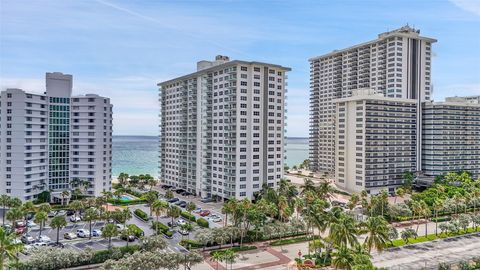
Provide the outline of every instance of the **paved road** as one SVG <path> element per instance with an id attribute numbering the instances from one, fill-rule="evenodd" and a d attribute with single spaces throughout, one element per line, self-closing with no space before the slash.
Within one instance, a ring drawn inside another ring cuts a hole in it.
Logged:
<path id="1" fill-rule="evenodd" d="M 373 254 L 373 262 L 376 267 L 386 267 L 393 270 L 422 269 L 437 269 L 439 263 L 443 262 L 452 263 L 457 263 L 463 260 L 470 259 L 475 256 L 480 256 L 480 233 L 450 238 L 396 248 L 390 249 L 381 253 Z"/>

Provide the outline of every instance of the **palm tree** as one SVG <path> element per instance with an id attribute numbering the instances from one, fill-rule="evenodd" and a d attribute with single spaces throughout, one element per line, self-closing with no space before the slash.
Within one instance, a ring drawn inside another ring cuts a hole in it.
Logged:
<path id="1" fill-rule="evenodd" d="M 164 201 L 160 200 L 156 200 L 156 201 L 152 203 L 152 210 L 156 217 L 157 223 L 159 220 L 159 216 L 166 211 L 168 207 L 168 203 L 167 203 Z"/>
<path id="2" fill-rule="evenodd" d="M 18 260 L 18 258 L 16 254 L 21 250 L 23 246 L 21 243 L 17 243 L 14 241 L 16 236 L 14 233 L 10 234 L 7 233 L 4 229 L 5 228 L 0 228 L 0 270 L 4 270 L 5 260 Z"/>
<path id="3" fill-rule="evenodd" d="M 123 173 L 120 173 L 117 179 L 120 185 L 120 186 L 124 187 L 128 182 L 129 175 L 125 173 L 121 172 Z"/>
<path id="4" fill-rule="evenodd" d="M 150 188 L 149 191 L 152 191 L 153 187 L 157 185 L 158 184 L 158 180 L 157 180 L 152 177 L 147 179 L 147 183 Z"/>
<path id="5" fill-rule="evenodd" d="M 350 198 L 349 201 L 348 206 L 350 210 L 352 210 L 357 206 L 360 201 L 360 197 L 357 193 L 353 193 Z"/>
<path id="6" fill-rule="evenodd" d="M 396 194 L 394 201 L 394 204 L 396 204 L 397 197 L 399 197 L 403 199 L 404 195 L 405 197 L 406 191 L 404 188 L 400 187 L 398 188 L 397 188 L 395 192 Z"/>
<path id="7" fill-rule="evenodd" d="M 354 258 L 352 250 L 345 246 L 341 246 L 331 255 L 333 256 L 332 265 L 339 269 L 352 270 Z"/>
<path id="8" fill-rule="evenodd" d="M 238 201 L 234 198 L 232 198 L 225 202 L 221 210 L 224 215 L 225 213 L 225 226 L 229 225 L 228 224 L 228 215 L 230 214 L 234 214 L 236 207 L 237 209 L 237 205 Z"/>
<path id="9" fill-rule="evenodd" d="M 294 204 L 297 220 L 299 217 L 299 216 L 303 211 L 305 207 L 305 202 L 303 198 L 298 197 L 294 200 Z"/>
<path id="10" fill-rule="evenodd" d="M 150 191 L 143 194 L 142 199 L 143 199 L 148 203 L 150 212 L 150 217 L 152 214 L 152 206 L 153 202 L 155 202 L 158 198 L 157 193 L 155 192 Z"/>
<path id="11" fill-rule="evenodd" d="M 35 206 L 32 201 L 27 201 L 20 207 L 22 211 L 23 211 L 25 224 L 27 223 L 29 213 L 34 212 L 37 210 Z M 25 227 L 26 231 L 26 234 L 28 234 L 28 226 Z"/>
<path id="12" fill-rule="evenodd" d="M 180 229 L 181 229 L 189 233 L 192 231 L 193 231 L 193 225 L 190 223 L 186 223 L 182 225 L 181 224 Z M 187 234 L 187 238 L 189 239 L 189 234 Z M 183 233 L 182 235 L 182 240 L 183 238 Z"/>
<path id="13" fill-rule="evenodd" d="M 40 228 L 39 232 L 39 236 L 41 236 L 44 224 L 46 223 L 44 222 L 48 220 L 48 215 L 47 213 L 43 211 L 40 211 L 36 213 L 34 221 L 39 224 Z"/>
<path id="14" fill-rule="evenodd" d="M 197 207 L 195 203 L 193 202 L 189 202 L 186 204 L 186 208 L 185 209 L 190 213 L 196 209 Z"/>
<path id="15" fill-rule="evenodd" d="M 8 212 L 6 214 L 6 219 L 12 222 L 12 228 L 16 227 L 15 226 L 15 223 L 16 221 L 22 219 L 24 216 L 24 212 L 20 209 L 22 208 L 16 207 L 18 208 L 10 208 Z"/>
<path id="16" fill-rule="evenodd" d="M 170 190 L 168 190 L 167 192 L 166 190 L 165 197 L 168 201 L 169 200 L 175 197 L 174 196 L 174 195 L 172 191 Z"/>
<path id="17" fill-rule="evenodd" d="M 333 196 L 335 192 L 335 188 L 333 186 L 332 187 L 328 181 L 322 181 L 316 189 L 318 197 L 326 200 L 331 201 L 331 197 Z"/>
<path id="18" fill-rule="evenodd" d="M 64 216 L 57 216 L 51 219 L 50 225 L 52 228 L 57 230 L 56 237 L 57 240 L 56 241 L 57 245 L 59 242 L 59 230 L 67 226 L 67 223 Z"/>
<path id="19" fill-rule="evenodd" d="M 126 222 L 129 220 L 133 217 L 132 213 L 127 205 L 127 208 L 123 209 L 121 213 L 122 220 L 123 222 L 123 226 L 126 227 Z"/>
<path id="20" fill-rule="evenodd" d="M 216 261 L 216 270 L 218 270 L 219 262 L 221 260 L 223 260 L 223 253 L 220 251 L 214 251 L 212 254 L 212 255 L 211 259 L 215 261 Z"/>
<path id="21" fill-rule="evenodd" d="M 102 234 L 103 238 L 108 239 L 109 244 L 108 245 L 108 249 L 111 249 L 112 245 L 111 244 L 111 239 L 116 236 L 118 235 L 118 230 L 116 225 L 109 223 L 111 224 L 106 224 L 102 229 Z"/>
<path id="22" fill-rule="evenodd" d="M 91 239 L 92 235 L 92 222 L 93 222 L 99 218 L 98 212 L 97 209 L 93 208 L 88 208 L 87 210 L 86 208 L 84 215 L 83 220 L 88 222 L 89 224 L 89 229 L 90 233 L 89 234 L 89 239 Z"/>
<path id="23" fill-rule="evenodd" d="M 61 196 L 62 198 L 61 205 L 65 205 L 64 204 L 65 197 L 66 198 L 70 196 L 70 192 L 68 190 L 64 190 L 63 192 L 62 190 Z"/>
<path id="24" fill-rule="evenodd" d="M 369 252 L 373 249 L 378 251 L 382 251 L 386 246 L 389 238 L 388 234 L 389 230 L 387 221 L 381 216 L 377 216 L 375 217 L 369 217 L 366 222 L 362 226 L 362 232 L 367 234 L 364 244 Z"/>
<path id="25" fill-rule="evenodd" d="M 179 217 L 181 213 L 181 209 L 175 206 L 170 206 L 167 211 L 167 216 L 171 217 L 171 222 L 173 226 L 174 220 L 174 219 Z"/>
<path id="26" fill-rule="evenodd" d="M 358 244 L 357 235 L 358 230 L 357 225 L 354 219 L 350 216 L 345 214 L 341 214 L 341 215 L 337 222 L 330 225 L 330 230 L 329 237 L 332 241 L 335 246 L 353 246 Z"/>
<path id="27" fill-rule="evenodd" d="M 5 223 L 5 218 L 6 208 L 9 204 L 12 198 L 7 195 L 3 194 L 1 195 L 0 196 L 0 203 L 2 206 L 2 225 L 6 224 Z"/>
<path id="28" fill-rule="evenodd" d="M 74 217 L 76 218 L 79 211 L 84 208 L 84 206 L 82 202 L 77 200 L 73 201 L 73 202 L 69 204 L 69 208 L 73 210 L 74 210 Z"/>
<path id="29" fill-rule="evenodd" d="M 315 192 L 315 187 L 314 183 L 311 179 L 307 178 L 304 178 L 304 186 L 303 184 L 300 188 L 301 190 L 300 194 L 304 195 L 307 191 L 311 191 Z"/>
<path id="30" fill-rule="evenodd" d="M 472 192 L 474 198 L 473 201 L 473 205 L 474 209 L 473 213 L 476 214 L 476 208 L 477 204 L 480 199 L 480 188 L 474 188 Z"/>
<path id="31" fill-rule="evenodd" d="M 435 199 L 433 203 L 433 207 L 435 219 L 435 235 L 438 235 L 438 212 L 442 210 L 444 204 L 442 200 L 437 198 L 438 199 Z"/>

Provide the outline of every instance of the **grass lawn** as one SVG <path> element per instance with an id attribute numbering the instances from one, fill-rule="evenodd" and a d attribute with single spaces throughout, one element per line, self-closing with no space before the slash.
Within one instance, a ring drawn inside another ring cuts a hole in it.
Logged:
<path id="1" fill-rule="evenodd" d="M 277 246 L 293 244 L 297 243 L 306 242 L 312 239 L 311 237 L 305 236 L 303 236 L 301 237 L 292 238 L 273 241 L 269 244 L 272 246 Z"/>
<path id="2" fill-rule="evenodd" d="M 460 232 L 451 233 L 447 234 L 448 233 L 439 233 L 438 236 L 434 234 L 432 234 L 425 236 L 420 236 L 415 239 L 416 238 L 409 238 L 408 243 L 407 243 L 402 239 L 393 240 L 392 243 L 388 243 L 388 247 L 398 247 L 410 244 L 414 244 L 419 243 L 431 241 L 438 239 L 443 239 L 451 237 L 463 235 L 478 232 L 480 232 L 480 227 L 475 230 L 475 228 L 469 228 L 468 227 L 466 231 L 462 230 L 458 231 Z"/>

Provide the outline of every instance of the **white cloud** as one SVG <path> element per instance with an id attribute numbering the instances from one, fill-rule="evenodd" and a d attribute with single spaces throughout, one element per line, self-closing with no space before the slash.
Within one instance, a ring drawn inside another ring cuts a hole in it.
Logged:
<path id="1" fill-rule="evenodd" d="M 450 0 L 453 4 L 462 9 L 466 11 L 474 14 L 478 16 L 480 16 L 480 1 L 478 0 Z"/>

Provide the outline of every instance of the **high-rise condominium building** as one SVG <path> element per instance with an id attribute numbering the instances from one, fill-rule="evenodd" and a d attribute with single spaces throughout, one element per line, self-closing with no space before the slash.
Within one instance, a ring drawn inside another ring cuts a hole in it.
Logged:
<path id="1" fill-rule="evenodd" d="M 430 100 L 432 91 L 431 80 L 431 59 L 432 55 L 431 46 L 437 40 L 421 36 L 418 30 L 406 26 L 399 29 L 380 34 L 377 39 L 310 59 L 311 96 L 310 101 L 310 157 L 312 170 L 324 173 L 332 178 L 335 174 L 335 141 L 336 111 L 334 99 L 350 97 L 355 89 L 370 89 L 388 98 L 410 99 L 419 101 Z"/>
<path id="2" fill-rule="evenodd" d="M 480 96 L 473 96 L 471 97 L 456 97 L 446 98 L 446 102 L 424 102 L 422 108 L 422 173 L 424 177 L 420 177 L 429 182 L 433 181 L 433 177 L 454 171 L 469 171 L 476 180 L 480 175 Z"/>
<path id="3" fill-rule="evenodd" d="M 252 198 L 255 192 L 259 192 L 264 184 L 276 188 L 283 175 L 284 151 L 285 103 L 287 72 L 289 68 L 277 65 L 257 62 L 231 61 L 225 56 L 217 56 L 215 61 L 201 61 L 197 63 L 197 71 L 181 77 L 159 83 L 161 108 L 160 119 L 160 174 L 162 182 L 205 197 L 232 198 Z"/>
<path id="4" fill-rule="evenodd" d="M 46 74 L 46 90 L 43 94 L 26 92 L 20 89 L 7 89 L 0 94 L 0 193 L 5 194 L 25 200 L 35 199 L 42 191 L 50 191 L 52 200 L 62 200 L 61 192 L 78 188 L 88 195 L 100 196 L 103 191 L 111 190 L 112 122 L 112 106 L 109 99 L 91 94 L 83 96 L 72 96 L 72 76 L 56 72 Z"/>
<path id="5" fill-rule="evenodd" d="M 374 195 L 384 188 L 391 192 L 403 183 L 403 174 L 408 171 L 416 173 L 417 185 L 431 185 L 436 177 L 452 171 L 469 171 L 475 180 L 480 174 L 480 105 L 475 97 L 463 97 L 447 98 L 448 102 L 436 102 L 428 101 L 422 102 L 418 112 L 418 102 L 412 99 L 392 98 L 386 97 L 371 90 L 355 90 L 351 97 L 336 99 L 336 162 L 335 181 L 337 185 L 350 192 L 358 192 L 365 190 Z M 418 121 L 419 114 L 423 118 Z"/>
<path id="6" fill-rule="evenodd" d="M 360 192 L 364 190 L 370 193 L 374 194 L 387 187 L 392 193 L 395 188 L 403 183 L 403 175 L 406 171 L 415 172 L 417 164 L 417 101 L 410 99 L 385 97 L 380 93 L 376 93 L 372 90 L 354 90 L 352 96 L 335 100 L 336 104 L 336 160 L 335 181 L 337 185 L 350 192 Z"/>

